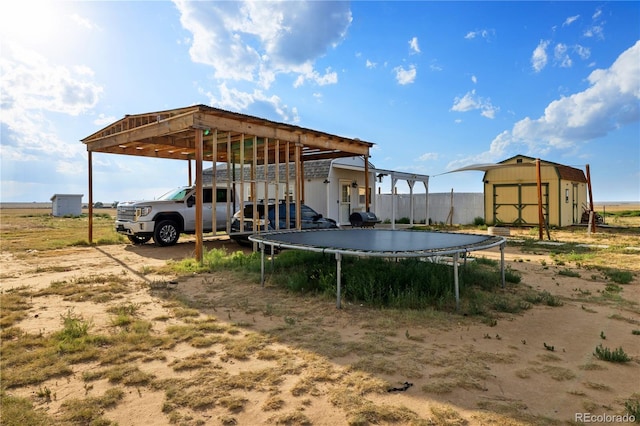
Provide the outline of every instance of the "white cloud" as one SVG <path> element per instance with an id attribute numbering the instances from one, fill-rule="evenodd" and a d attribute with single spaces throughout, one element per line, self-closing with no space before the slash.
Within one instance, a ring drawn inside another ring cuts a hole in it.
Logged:
<path id="1" fill-rule="evenodd" d="M 495 34 L 495 30 L 491 29 L 483 29 L 481 30 L 473 31 L 469 31 L 465 36 L 464 38 L 469 40 L 477 38 L 477 37 L 490 41 L 494 38 Z"/>
<path id="2" fill-rule="evenodd" d="M 254 115 L 255 115 L 278 121 L 293 123 L 299 122 L 299 116 L 296 108 L 291 108 L 283 104 L 281 99 L 276 95 L 267 96 L 260 90 L 255 89 L 252 93 L 244 92 L 234 88 L 228 88 L 225 82 L 218 86 L 219 97 L 214 96 L 212 93 L 201 90 L 201 93 L 209 97 L 209 103 L 213 106 L 223 109 L 241 111 L 250 109 Z"/>
<path id="3" fill-rule="evenodd" d="M 430 153 L 425 153 L 419 156 L 418 159 L 420 161 L 438 160 L 438 155 L 437 153 L 429 152 Z"/>
<path id="4" fill-rule="evenodd" d="M 495 115 L 499 108 L 492 105 L 490 99 L 487 99 L 477 96 L 475 89 L 469 92 L 468 92 L 462 97 L 455 97 L 453 107 L 452 105 L 451 111 L 460 112 L 466 112 L 474 110 L 480 110 L 482 116 L 492 119 L 495 118 Z"/>
<path id="5" fill-rule="evenodd" d="M 532 66 L 535 72 L 540 72 L 546 66 L 548 59 L 547 55 L 546 50 L 550 42 L 547 40 L 541 40 L 537 47 L 534 50 L 531 59 Z"/>
<path id="6" fill-rule="evenodd" d="M 214 70 L 214 76 L 219 79 L 242 80 L 259 83 L 267 89 L 279 73 L 304 75 L 303 80 L 310 80 L 322 85 L 337 81 L 329 74 L 321 75 L 313 70 L 313 62 L 342 41 L 352 20 L 348 2 L 281 2 L 277 1 L 195 2 L 184 0 L 174 0 L 183 27 L 193 33 L 193 42 L 190 49 L 191 60 L 211 66 Z"/>
<path id="7" fill-rule="evenodd" d="M 404 67 L 400 66 L 393 68 L 396 76 L 396 81 L 401 85 L 410 84 L 414 82 L 417 75 L 417 71 L 415 65 L 410 65 L 408 69 L 404 69 Z"/>
<path id="8" fill-rule="evenodd" d="M 559 67 L 570 68 L 573 63 L 571 59 L 567 53 L 567 46 L 559 42 L 554 49 L 554 58 L 556 62 L 561 66 Z"/>
<path id="9" fill-rule="evenodd" d="M 471 80 L 475 85 L 477 82 L 477 77 L 474 75 L 471 76 Z"/>
<path id="10" fill-rule="evenodd" d="M 566 19 L 562 25 L 563 27 L 571 25 L 571 24 L 580 18 L 580 15 L 576 15 L 566 18 Z"/>
<path id="11" fill-rule="evenodd" d="M 103 89 L 85 77 L 93 75 L 83 66 L 71 68 L 51 64 L 42 56 L 35 52 L 26 50 L 14 45 L 6 44 L 3 48 L 3 55 L 0 59 L 0 67 L 3 78 L 3 110 L 9 109 L 9 113 L 16 108 L 52 111 L 72 115 L 77 115 L 90 109 L 95 106 Z"/>
<path id="12" fill-rule="evenodd" d="M 435 72 L 442 71 L 443 69 L 443 67 L 436 61 L 438 60 L 432 60 L 429 67 L 433 71 L 437 71 Z"/>
<path id="13" fill-rule="evenodd" d="M 408 43 L 409 43 L 410 49 L 412 54 L 419 53 L 421 52 L 420 49 L 417 37 L 413 37 Z"/>
<path id="14" fill-rule="evenodd" d="M 94 22 L 75 13 L 70 15 L 71 20 L 73 21 L 80 26 L 86 29 L 91 30 L 95 30 L 100 28 L 94 23 Z"/>
<path id="15" fill-rule="evenodd" d="M 367 59 L 366 62 L 366 67 L 370 69 L 376 68 L 377 64 L 376 63 L 371 61 Z"/>
<path id="16" fill-rule="evenodd" d="M 49 63 L 44 57 L 34 52 L 6 43 L 3 47 L 3 54 L 0 60 L 0 71 L 3 89 L 1 122 L 9 128 L 9 135 L 2 142 L 7 145 L 2 150 L 8 155 L 15 155 L 22 162 L 32 154 L 52 156 L 57 155 L 67 158 L 82 154 L 85 148 L 75 141 L 73 143 L 62 141 L 57 135 L 57 131 L 45 114 L 50 112 L 73 116 L 77 116 L 90 110 L 95 107 L 104 89 L 91 80 L 92 73 L 87 67 L 81 66 L 70 68 Z"/>
<path id="17" fill-rule="evenodd" d="M 589 38 L 593 37 L 601 39 L 604 39 L 604 25 L 593 25 L 585 30 L 583 34 L 585 37 Z"/>
<path id="18" fill-rule="evenodd" d="M 329 68 L 325 70 L 325 74 L 320 74 L 310 66 L 300 68 L 300 73 L 294 83 L 294 87 L 298 87 L 304 84 L 305 81 L 311 81 L 320 86 L 337 83 L 338 79 L 337 73 L 333 71 Z"/>
<path id="19" fill-rule="evenodd" d="M 591 52 L 589 48 L 582 46 L 578 44 L 574 46 L 574 52 L 576 52 L 581 59 L 585 60 L 589 58 L 591 54 Z"/>
<path id="20" fill-rule="evenodd" d="M 101 127 L 104 126 L 108 125 L 116 121 L 116 118 L 113 116 L 106 116 L 102 113 L 98 115 L 98 117 L 92 122 L 96 125 Z"/>
<path id="21" fill-rule="evenodd" d="M 537 119 L 525 118 L 517 122 L 510 131 L 504 131 L 492 141 L 489 150 L 476 156 L 464 158 L 450 164 L 452 168 L 471 163 L 496 161 L 503 156 L 510 146 L 517 144 L 523 144 L 529 147 L 530 152 L 543 152 L 553 149 L 575 149 L 577 145 L 601 137 L 624 126 L 640 121 L 640 54 L 640 41 L 637 41 L 633 46 L 622 53 L 608 69 L 598 69 L 591 72 L 587 79 L 590 85 L 587 89 L 567 97 L 562 97 L 552 102 L 546 107 L 543 115 Z"/>

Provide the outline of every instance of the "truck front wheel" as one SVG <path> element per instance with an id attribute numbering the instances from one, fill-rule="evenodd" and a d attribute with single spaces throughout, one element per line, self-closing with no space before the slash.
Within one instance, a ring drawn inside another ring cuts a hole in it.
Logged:
<path id="1" fill-rule="evenodd" d="M 164 220 L 157 224 L 154 231 L 154 240 L 157 245 L 162 246 L 168 246 L 176 244 L 178 240 L 179 236 L 179 230 L 175 222 L 171 220 Z"/>

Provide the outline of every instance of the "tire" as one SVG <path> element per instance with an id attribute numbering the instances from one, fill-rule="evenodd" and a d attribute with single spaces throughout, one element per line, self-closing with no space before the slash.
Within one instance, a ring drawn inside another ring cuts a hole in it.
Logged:
<path id="1" fill-rule="evenodd" d="M 157 224 L 154 230 L 154 241 L 156 245 L 161 246 L 169 246 L 173 245 L 177 243 L 179 237 L 180 231 L 178 227 L 174 221 L 170 220 L 164 220 Z"/>
<path id="2" fill-rule="evenodd" d="M 129 235 L 127 236 L 131 243 L 135 245 L 141 245 L 147 243 L 152 238 L 149 236 L 145 236 Z"/>

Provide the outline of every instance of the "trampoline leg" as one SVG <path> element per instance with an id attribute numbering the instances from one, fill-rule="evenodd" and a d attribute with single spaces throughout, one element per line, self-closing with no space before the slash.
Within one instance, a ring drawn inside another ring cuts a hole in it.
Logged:
<path id="1" fill-rule="evenodd" d="M 265 247 L 264 243 L 261 242 L 260 244 L 261 258 L 261 286 L 264 287 L 264 280 L 265 282 L 264 275 L 264 269 L 265 251 Z"/>
<path id="2" fill-rule="evenodd" d="M 271 268 L 271 272 L 275 271 L 274 270 L 275 258 L 274 254 L 275 252 L 274 246 L 272 244 L 270 247 L 271 258 L 270 260 Z"/>
<path id="3" fill-rule="evenodd" d="M 335 254 L 336 262 L 336 269 L 337 291 L 337 297 L 336 306 L 339 310 L 341 307 L 341 256 L 340 252 Z"/>
<path id="4" fill-rule="evenodd" d="M 504 253 L 505 243 L 504 243 L 500 245 L 501 257 L 501 267 L 500 265 L 501 271 L 501 278 L 502 288 L 505 288 L 505 267 L 504 263 L 505 263 L 504 257 Z"/>
<path id="5" fill-rule="evenodd" d="M 453 258 L 454 282 L 454 289 L 456 301 L 456 311 L 460 310 L 459 309 L 459 283 L 458 268 L 459 252 L 455 252 Z"/>

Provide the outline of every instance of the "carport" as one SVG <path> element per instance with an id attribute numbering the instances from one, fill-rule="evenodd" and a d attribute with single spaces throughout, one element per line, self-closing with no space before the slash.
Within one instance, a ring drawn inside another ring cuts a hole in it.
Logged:
<path id="1" fill-rule="evenodd" d="M 126 116 L 80 141 L 86 145 L 88 155 L 89 217 L 88 240 L 93 243 L 93 169 L 92 165 L 93 153 L 104 153 L 181 160 L 189 162 L 189 183 L 191 183 L 191 160 L 195 165 L 195 177 L 196 193 L 202 194 L 202 180 L 203 162 L 211 161 L 213 169 L 213 188 L 217 185 L 215 172 L 217 163 L 226 163 L 229 171 L 237 164 L 250 166 L 251 171 L 249 180 L 227 176 L 226 185 L 249 185 L 252 194 L 256 192 L 256 185 L 263 184 L 267 194 L 270 182 L 257 180 L 255 170 L 258 165 L 275 164 L 277 169 L 282 164 L 295 169 L 295 183 L 292 192 L 298 210 L 296 227 L 300 229 L 300 204 L 304 202 L 304 161 L 311 160 L 363 155 L 365 167 L 365 179 L 368 180 L 368 167 L 369 151 L 373 144 L 354 138 L 349 138 L 288 124 L 275 122 L 261 118 L 223 110 L 203 105 L 197 105 L 181 108 Z M 202 197 L 196 197 L 196 259 L 201 262 L 203 255 L 203 204 Z M 227 232 L 233 212 L 228 207 Z M 258 209 L 256 197 L 252 197 L 254 202 L 254 211 Z M 281 184 L 276 176 L 275 187 Z M 215 213 L 213 218 L 215 230 Z"/>

